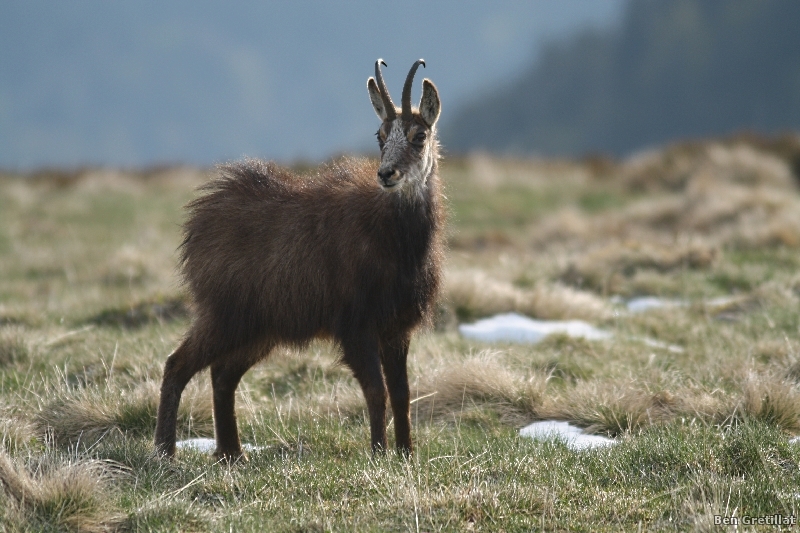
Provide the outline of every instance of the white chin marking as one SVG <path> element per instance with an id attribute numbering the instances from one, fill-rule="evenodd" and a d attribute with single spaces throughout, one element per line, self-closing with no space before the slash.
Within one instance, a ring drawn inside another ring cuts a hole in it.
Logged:
<path id="1" fill-rule="evenodd" d="M 402 184 L 406 181 L 404 178 L 400 178 L 400 179 L 394 182 L 393 184 L 389 185 L 384 184 L 382 181 L 379 181 L 379 185 L 383 190 L 392 191 L 399 189 Z"/>

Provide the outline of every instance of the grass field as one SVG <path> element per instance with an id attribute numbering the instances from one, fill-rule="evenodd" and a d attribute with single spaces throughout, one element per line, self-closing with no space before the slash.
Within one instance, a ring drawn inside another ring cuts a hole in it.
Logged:
<path id="1" fill-rule="evenodd" d="M 800 504 L 800 446 L 788 442 L 800 429 L 800 196 L 790 157 L 769 146 L 727 141 L 673 146 L 618 163 L 595 159 L 580 162 L 500 160 L 482 156 L 446 161 L 443 168 L 450 213 L 445 286 L 433 327 L 416 335 L 409 354 L 416 453 L 410 460 L 369 454 L 369 432 L 362 395 L 332 346 L 316 343 L 302 353 L 281 350 L 246 374 L 236 399 L 243 441 L 259 447 L 246 461 L 228 466 L 198 452 L 181 451 L 173 462 L 153 457 L 152 442 L 162 366 L 191 320 L 191 307 L 175 273 L 183 206 L 210 174 L 185 167 L 135 172 L 96 170 L 0 176 L 0 531 L 517 531 L 722 530 L 714 516 L 798 515 Z M 592 341 L 555 335 L 536 345 L 485 344 L 460 338 L 456 325 L 509 310 L 544 319 L 583 319 L 614 334 L 610 340 Z M 518 429 L 532 421 L 560 419 L 620 441 L 613 447 L 576 453 L 559 441 L 535 441 L 518 437 Z M 179 438 L 213 436 L 208 372 L 190 382 L 180 407 Z M 638 296 L 660 296 L 681 304 L 639 313 L 627 312 L 623 301 Z"/>

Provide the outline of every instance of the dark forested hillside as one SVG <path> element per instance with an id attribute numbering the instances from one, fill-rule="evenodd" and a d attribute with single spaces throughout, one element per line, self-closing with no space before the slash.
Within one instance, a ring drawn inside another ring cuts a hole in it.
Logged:
<path id="1" fill-rule="evenodd" d="M 724 134 L 744 130 L 767 133 L 800 128 L 800 3 L 795 0 L 672 0 L 668 2 L 649 0 L 630 0 L 620 26 L 611 30 L 587 32 L 577 37 L 550 45 L 532 66 L 515 79 L 501 80 L 494 89 L 452 113 L 443 126 L 443 137 L 450 151 L 458 152 L 479 148 L 502 152 L 580 155 L 591 151 L 620 154 L 677 138 Z"/>

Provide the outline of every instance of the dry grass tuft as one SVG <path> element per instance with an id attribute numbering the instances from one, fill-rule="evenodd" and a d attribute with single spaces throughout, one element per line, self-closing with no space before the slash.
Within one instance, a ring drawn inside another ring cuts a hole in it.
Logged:
<path id="1" fill-rule="evenodd" d="M 783 159 L 743 143 L 737 143 L 729 146 L 719 143 L 683 143 L 660 150 L 647 151 L 633 156 L 621 166 L 621 179 L 627 188 L 634 191 L 681 190 L 694 180 L 710 178 L 731 183 L 737 183 L 749 185 L 768 185 L 782 187 L 792 187 L 792 173 L 787 163 Z"/>
<path id="2" fill-rule="evenodd" d="M 547 377 L 536 375 L 528 378 L 515 374 L 504 367 L 496 360 L 497 353 L 486 351 L 460 362 L 454 362 L 435 370 L 411 386 L 412 398 L 412 413 L 420 422 L 432 419 L 450 421 L 465 413 L 480 409 L 485 409 L 497 415 L 503 422 L 513 425 L 521 425 L 535 418 L 545 390 Z M 341 416 L 357 416 L 365 411 L 365 403 L 360 390 L 355 387 L 337 385 L 333 393 L 320 400 L 324 412 Z"/>
<path id="3" fill-rule="evenodd" d="M 525 300 L 524 292 L 510 283 L 492 279 L 482 271 L 469 271 L 467 272 L 449 272 L 445 279 L 444 299 L 455 308 L 456 313 L 462 320 L 495 314 L 502 312 L 518 311 Z"/>
<path id="4" fill-rule="evenodd" d="M 683 268 L 702 269 L 711 266 L 719 255 L 716 247 L 697 242 L 675 243 L 660 245 L 654 242 L 647 243 L 636 241 L 612 241 L 604 246 L 598 247 L 583 255 L 569 265 L 560 277 L 563 281 L 572 285 L 583 286 L 597 290 L 603 293 L 619 293 L 625 280 L 634 276 L 643 269 L 664 273 Z"/>
<path id="5" fill-rule="evenodd" d="M 467 410 L 478 408 L 487 408 L 498 415 L 505 422 L 517 425 L 525 423 L 535 417 L 541 404 L 546 384 L 546 377 L 535 375 L 526 379 L 509 371 L 496 361 L 496 354 L 486 351 L 476 356 L 440 369 L 427 378 L 423 378 L 414 390 L 418 395 L 411 410 L 422 420 L 431 418 L 450 419 Z"/>
<path id="6" fill-rule="evenodd" d="M 628 386 L 622 386 L 615 384 L 594 384 L 577 387 L 568 394 L 551 398 L 540 409 L 539 414 L 542 419 L 566 420 L 580 427 L 586 428 L 588 432 L 605 434 L 614 437 L 637 430 L 644 426 L 666 418 L 669 414 L 675 402 L 675 398 L 667 392 L 655 394 Z"/>
<path id="7" fill-rule="evenodd" d="M 0 326 L 0 367 L 14 365 L 28 360 L 31 350 L 23 329 L 17 326 L 8 326 L 6 327 Z"/>
<path id="8" fill-rule="evenodd" d="M 580 319 L 594 321 L 603 320 L 611 316 L 611 309 L 605 301 L 593 294 L 559 284 L 551 284 L 539 283 L 531 289 L 519 288 L 510 283 L 491 278 L 485 272 L 475 270 L 448 272 L 445 282 L 445 301 L 454 307 L 457 315 L 464 320 L 506 312 L 517 312 L 541 319 Z"/>
<path id="9" fill-rule="evenodd" d="M 540 418 L 566 420 L 586 429 L 590 432 L 616 436 L 634 432 L 651 425 L 669 423 L 677 419 L 690 420 L 699 420 L 705 423 L 722 423 L 728 421 L 737 408 L 728 395 L 718 390 L 710 392 L 698 387 L 675 386 L 660 388 L 653 384 L 610 381 L 606 382 L 585 383 L 556 395 L 547 397 L 539 411 Z"/>
<path id="10" fill-rule="evenodd" d="M 0 412 L 0 448 L 13 451 L 23 448 L 37 440 L 37 433 L 35 425 L 31 422 L 26 420 L 22 420 L 17 417 L 6 415 Z"/>
<path id="11" fill-rule="evenodd" d="M 800 392 L 795 385 L 777 376 L 766 374 L 750 374 L 743 384 L 743 398 L 739 406 L 740 411 L 743 415 L 778 427 L 784 430 L 796 433 L 800 430 Z"/>
<path id="12" fill-rule="evenodd" d="M 612 312 L 607 302 L 592 293 L 575 289 L 558 283 L 552 284 L 546 284 L 540 283 L 528 292 L 528 301 L 532 316 L 544 319 L 556 320 L 577 319 L 592 321 L 601 321 L 611 317 Z"/>
<path id="13" fill-rule="evenodd" d="M 109 495 L 112 480 L 122 471 L 118 465 L 96 461 L 77 462 L 59 466 L 42 464 L 33 475 L 14 464 L 9 456 L 0 451 L 0 485 L 4 489 L 0 499 L 6 502 L 4 509 L 0 511 L 4 531 L 62 531 L 88 533 L 116 531 L 122 526 L 124 517 L 110 500 Z"/>
<path id="14" fill-rule="evenodd" d="M 537 412 L 539 418 L 569 421 L 592 432 L 614 436 L 634 432 L 646 426 L 673 422 L 677 419 L 696 420 L 708 424 L 728 425 L 741 419 L 757 420 L 791 432 L 800 432 L 800 392 L 795 385 L 778 376 L 770 374 L 755 374 L 751 372 L 741 382 L 741 392 L 728 392 L 718 389 L 707 391 L 701 387 L 677 385 L 653 391 L 652 385 L 613 382 L 584 384 L 555 395 L 545 397 Z"/>
<path id="15" fill-rule="evenodd" d="M 159 395 L 159 382 L 148 380 L 132 389 L 123 389 L 113 386 L 103 388 L 92 386 L 77 388 L 66 387 L 58 391 L 39 408 L 34 420 L 39 433 L 53 439 L 57 445 L 77 445 L 90 446 L 106 436 L 130 434 L 150 437 L 154 431 Z M 190 382 L 182 397 L 179 412 L 179 433 L 189 436 L 208 436 L 213 434 L 212 405 L 212 394 L 206 380 Z"/>
<path id="16" fill-rule="evenodd" d="M 794 307 L 797 303 L 797 298 L 791 290 L 774 283 L 765 283 L 750 292 L 720 299 L 707 301 L 697 306 L 717 320 L 730 321 L 735 321 L 740 319 L 742 315 L 756 310 L 774 306 Z M 783 340 L 784 347 L 782 349 L 787 349 Z"/>

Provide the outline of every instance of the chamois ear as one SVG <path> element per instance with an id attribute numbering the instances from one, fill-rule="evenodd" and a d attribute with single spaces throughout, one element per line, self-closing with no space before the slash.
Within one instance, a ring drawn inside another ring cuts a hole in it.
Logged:
<path id="1" fill-rule="evenodd" d="M 429 127 L 433 127 L 439 117 L 441 108 L 439 95 L 435 85 L 427 78 L 423 80 L 422 94 L 419 107 L 419 113 Z"/>
<path id="2" fill-rule="evenodd" d="M 370 99 L 377 116 L 384 122 L 387 118 L 388 114 L 374 77 L 370 77 L 368 80 L 368 90 Z"/>

